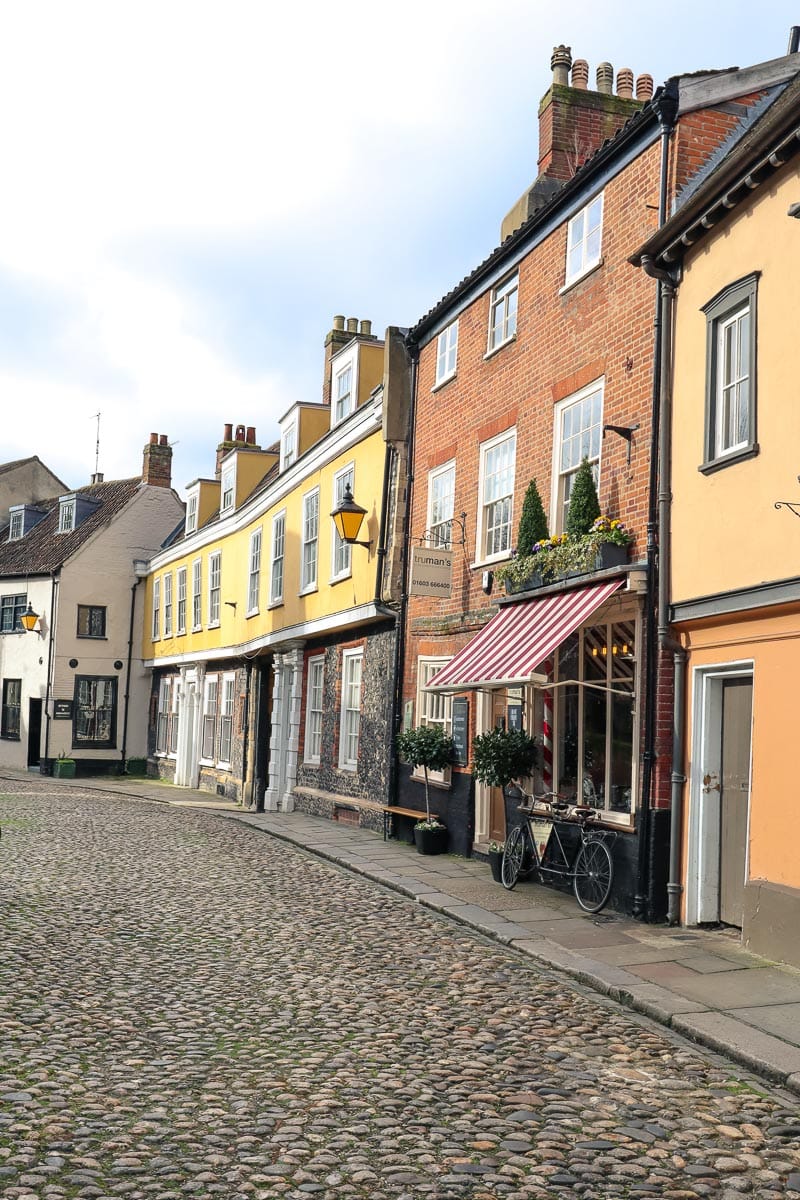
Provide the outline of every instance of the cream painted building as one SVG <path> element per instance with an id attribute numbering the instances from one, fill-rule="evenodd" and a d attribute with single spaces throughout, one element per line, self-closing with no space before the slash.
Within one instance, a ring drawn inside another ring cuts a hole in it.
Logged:
<path id="1" fill-rule="evenodd" d="M 58 490 L 32 503 L 14 502 L 0 542 L 0 686 L 2 690 L 2 718 L 0 722 L 0 765 L 50 771 L 53 758 L 75 758 L 79 775 L 124 770 L 127 759 L 145 755 L 149 677 L 141 660 L 142 593 L 135 563 L 144 563 L 183 517 L 183 505 L 169 484 L 171 451 L 165 436 L 153 435 L 145 448 L 142 476 L 108 483 L 96 475 L 90 484 L 70 491 L 56 479 Z M 35 613 L 33 628 L 26 632 L 21 617 Z"/>

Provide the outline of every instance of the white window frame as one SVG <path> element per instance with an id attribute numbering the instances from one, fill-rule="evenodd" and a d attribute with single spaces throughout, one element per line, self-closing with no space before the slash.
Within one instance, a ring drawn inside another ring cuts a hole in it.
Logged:
<path id="1" fill-rule="evenodd" d="M 558 402 L 554 410 L 553 456 L 550 530 L 554 534 L 565 532 L 568 498 L 571 487 L 567 482 L 577 472 L 583 457 L 587 457 L 594 470 L 595 484 L 599 492 L 601 473 L 602 431 L 604 416 L 604 377 L 600 377 L 585 387 Z M 580 404 L 582 410 L 580 425 L 569 429 L 568 440 L 576 445 L 579 451 L 576 463 L 573 454 L 566 466 L 563 461 L 563 433 L 568 410 L 576 410 Z M 585 423 L 583 416 L 584 406 L 599 393 L 599 417 L 597 422 Z M 583 454 L 583 449 L 588 449 L 589 453 Z M 586 437 L 587 431 L 589 436 L 587 445 Z"/>
<path id="2" fill-rule="evenodd" d="M 217 722 L 218 726 L 217 755 L 216 761 L 218 766 L 230 768 L 232 760 L 233 736 L 233 723 L 235 703 L 235 673 L 224 673 L 221 678 L 221 686 L 218 697 L 218 709 Z"/>
<path id="3" fill-rule="evenodd" d="M 309 657 L 307 667 L 306 704 L 304 742 L 304 763 L 319 764 L 321 760 L 322 725 L 324 706 L 324 678 L 325 654 Z"/>
<path id="4" fill-rule="evenodd" d="M 426 527 L 428 544 L 437 547 L 449 548 L 452 541 L 452 524 L 454 513 L 456 461 L 453 459 L 430 471 L 428 477 L 428 501 Z"/>
<path id="5" fill-rule="evenodd" d="M 481 562 L 494 562 L 507 559 L 511 553 L 514 512 L 514 494 L 516 463 L 516 426 L 490 439 L 480 445 L 480 457 L 476 543 L 476 561 Z M 486 493 L 491 481 L 499 472 L 487 470 L 491 456 L 506 444 L 511 445 L 512 464 L 510 470 L 510 478 L 504 491 L 487 499 Z M 507 531 L 505 542 L 502 548 L 488 551 L 489 524 L 488 519 L 492 508 L 504 501 L 508 503 L 508 519 L 501 524 Z"/>
<path id="6" fill-rule="evenodd" d="M 355 409 L 355 390 L 356 380 L 355 363 L 350 359 L 334 372 L 332 392 L 333 425 L 338 425 L 348 417 Z M 342 391 L 342 383 L 349 374 L 349 385 L 346 391 Z"/>
<path id="7" fill-rule="evenodd" d="M 59 514 L 58 533 L 63 533 L 70 532 L 75 529 L 76 511 L 77 504 L 75 496 L 61 498 L 59 504 Z"/>
<path id="8" fill-rule="evenodd" d="M 214 628 L 220 626 L 221 598 L 221 551 L 216 551 L 208 555 L 208 617 L 207 628 Z"/>
<path id="9" fill-rule="evenodd" d="M 273 516 L 271 526 L 270 585 L 270 606 L 278 605 L 283 603 L 285 584 L 286 519 L 286 508 Z"/>
<path id="10" fill-rule="evenodd" d="M 176 635 L 184 635 L 186 632 L 187 585 L 187 570 L 185 566 L 177 569 L 176 576 Z"/>
<path id="11" fill-rule="evenodd" d="M 585 205 L 568 223 L 565 271 L 565 287 L 569 287 L 602 263 L 602 248 L 604 193 L 601 192 Z"/>
<path id="12" fill-rule="evenodd" d="M 151 621 L 151 640 L 155 641 L 160 640 L 160 616 L 161 594 L 161 584 L 160 577 L 155 577 L 153 581 Z"/>
<path id="13" fill-rule="evenodd" d="M 515 338 L 517 329 L 519 286 L 519 272 L 515 271 L 492 290 L 490 299 L 487 355 L 491 354 Z"/>
<path id="14" fill-rule="evenodd" d="M 457 368 L 458 328 L 458 318 L 440 332 L 437 339 L 436 372 L 434 387 L 438 387 L 455 376 Z"/>
<path id="15" fill-rule="evenodd" d="M 156 757 L 176 757 L 180 700 L 179 689 L 180 681 L 177 676 L 163 676 L 160 681 L 157 709 L 156 748 Z"/>
<path id="16" fill-rule="evenodd" d="M 331 543 L 331 582 L 333 583 L 350 577 L 352 573 L 352 547 L 342 540 L 331 517 L 332 538 Z M 350 463 L 333 476 L 333 500 L 332 509 L 336 508 L 343 500 L 346 487 L 349 482 L 351 494 L 355 494 L 354 489 L 354 464 Z"/>
<path id="17" fill-rule="evenodd" d="M 8 541 L 18 540 L 22 538 L 24 530 L 24 509 L 20 508 L 15 510 L 10 510 L 10 516 Z"/>
<path id="18" fill-rule="evenodd" d="M 427 691 L 426 687 L 440 670 L 451 661 L 451 657 L 422 655 L 417 658 L 417 679 L 416 722 L 418 726 L 427 725 L 438 725 L 446 735 L 452 736 L 452 694 Z M 450 786 L 452 775 L 452 768 L 448 767 L 441 771 L 428 770 L 428 781 L 444 786 Z M 422 767 L 412 769 L 412 778 L 425 779 Z"/>
<path id="19" fill-rule="evenodd" d="M 303 496 L 302 513 L 301 580 L 301 594 L 317 590 L 318 584 L 320 489 L 316 488 Z"/>
<path id="20" fill-rule="evenodd" d="M 187 494 L 187 503 L 185 523 L 185 534 L 191 534 L 197 530 L 198 523 L 199 495 L 198 491 L 194 491 Z"/>
<path id="21" fill-rule="evenodd" d="M 235 510 L 236 476 L 236 460 L 223 466 L 221 472 L 220 495 L 220 514 L 224 515 Z"/>
<path id="22" fill-rule="evenodd" d="M 164 572 L 163 581 L 163 629 L 165 638 L 172 636 L 173 600 L 173 580 L 172 571 Z"/>
<path id="23" fill-rule="evenodd" d="M 283 430 L 281 437 L 281 458 L 280 471 L 285 470 L 293 464 L 297 458 L 297 423 L 294 421 Z"/>
<path id="24" fill-rule="evenodd" d="M 248 587 L 247 596 L 247 616 L 256 615 L 259 611 L 261 563 L 263 532 L 263 526 L 258 526 L 250 535 L 249 554 Z"/>
<path id="25" fill-rule="evenodd" d="M 202 601 L 203 597 L 202 586 L 202 558 L 198 557 L 192 561 L 192 631 L 194 632 L 202 630 Z"/>
<path id="26" fill-rule="evenodd" d="M 357 770 L 360 738 L 361 699 L 363 683 L 363 668 L 364 652 L 363 648 L 342 651 L 342 660 L 339 751 L 339 769 L 355 772 Z M 353 691 L 357 686 L 358 706 L 354 707 L 350 702 L 353 698 Z M 357 669 L 358 679 L 356 684 L 353 679 Z M 353 741 L 355 750 L 353 755 Z"/>
<path id="27" fill-rule="evenodd" d="M 218 731 L 217 726 L 219 706 L 219 677 L 215 674 L 205 676 L 203 687 L 203 696 L 202 719 L 200 743 L 200 761 L 207 764 L 213 764 L 216 760 L 217 737 Z M 212 745 L 210 754 L 206 754 L 206 736 L 210 721 Z"/>

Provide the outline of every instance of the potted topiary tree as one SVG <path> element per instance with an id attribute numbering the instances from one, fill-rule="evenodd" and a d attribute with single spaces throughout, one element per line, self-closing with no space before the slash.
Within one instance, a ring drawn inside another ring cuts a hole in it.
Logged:
<path id="1" fill-rule="evenodd" d="M 426 817 L 414 826 L 414 839 L 418 852 L 424 854 L 436 854 L 444 852 L 447 846 L 447 830 L 443 823 L 431 817 L 428 770 L 442 771 L 450 765 L 455 757 L 456 747 L 452 738 L 438 725 L 427 725 L 399 732 L 396 742 L 398 752 L 404 760 L 415 768 L 422 767 L 424 775 Z"/>
<path id="2" fill-rule="evenodd" d="M 571 491 L 566 522 L 566 532 L 570 538 L 580 538 L 589 533 L 595 520 L 601 515 L 601 511 L 595 483 L 593 470 L 587 458 L 584 457 L 575 475 Z"/>
<path id="3" fill-rule="evenodd" d="M 475 779 L 488 785 L 505 789 L 513 782 L 527 778 L 535 768 L 538 758 L 538 750 L 535 740 L 525 730 L 496 727 L 476 736 L 472 744 L 472 771 Z"/>
<path id="4" fill-rule="evenodd" d="M 531 479 L 525 494 L 518 530 L 516 546 L 516 556 L 526 561 L 533 553 L 533 547 L 549 538 L 548 526 L 542 500 L 535 479 Z M 525 580 L 517 582 L 513 576 L 506 580 L 506 590 L 510 593 L 526 590 L 540 586 L 543 582 L 541 571 L 534 565 Z"/>

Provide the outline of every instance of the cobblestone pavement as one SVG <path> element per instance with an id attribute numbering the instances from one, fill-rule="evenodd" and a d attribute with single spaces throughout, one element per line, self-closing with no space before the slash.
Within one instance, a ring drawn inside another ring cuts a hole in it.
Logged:
<path id="1" fill-rule="evenodd" d="M 771 1091 L 746 1073 L 607 1002 L 405 899 L 243 825 L 207 813 L 128 801 L 96 791 L 54 790 L 45 779 L 0 785 L 0 1195 L 23 1200 L 69 1197 L 169 1200 L 187 1197 L 350 1197 L 393 1200 L 416 1197 L 525 1200 L 562 1195 L 590 1197 L 782 1197 L 800 1189 L 800 1113 L 790 1095 Z"/>

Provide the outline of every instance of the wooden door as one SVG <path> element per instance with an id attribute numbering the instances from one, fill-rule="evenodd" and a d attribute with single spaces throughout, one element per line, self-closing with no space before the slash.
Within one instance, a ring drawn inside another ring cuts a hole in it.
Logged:
<path id="1" fill-rule="evenodd" d="M 734 678 L 722 681 L 722 723 L 720 789 L 720 922 L 741 928 L 743 918 L 749 801 L 751 744 L 752 678 Z"/>

